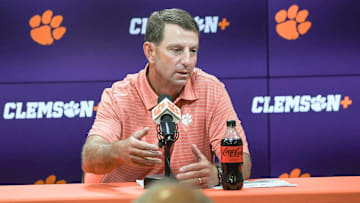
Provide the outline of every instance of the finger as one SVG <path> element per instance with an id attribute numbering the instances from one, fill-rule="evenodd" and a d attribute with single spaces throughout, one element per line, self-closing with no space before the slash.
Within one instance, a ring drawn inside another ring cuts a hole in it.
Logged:
<path id="1" fill-rule="evenodd" d="M 142 130 L 136 131 L 135 134 L 134 132 L 130 138 L 131 143 L 132 142 L 134 147 L 144 150 L 153 150 L 155 151 L 159 149 L 157 145 L 155 145 L 139 140 L 143 137 L 148 134 L 149 129 L 150 128 L 146 127 Z"/>
<path id="2" fill-rule="evenodd" d="M 149 164 L 136 161 L 132 161 L 131 164 L 131 165 L 144 168 L 152 168 L 156 167 L 156 164 Z"/>
<path id="3" fill-rule="evenodd" d="M 179 180 L 185 180 L 201 177 L 207 177 L 208 175 L 206 171 L 205 170 L 202 170 L 198 171 L 192 171 L 184 173 L 177 174 L 176 178 Z"/>
<path id="4" fill-rule="evenodd" d="M 185 172 L 193 171 L 197 171 L 202 169 L 206 167 L 205 166 L 199 162 L 191 164 L 185 166 L 181 168 L 180 167 L 180 172 L 184 173 Z"/>
<path id="5" fill-rule="evenodd" d="M 161 163 L 162 161 L 162 159 L 155 158 L 149 157 L 144 157 L 144 159 L 151 160 L 155 161 L 157 163 Z"/>
<path id="6" fill-rule="evenodd" d="M 144 129 L 136 131 L 136 132 L 132 134 L 132 136 L 139 140 L 143 137 L 148 134 L 149 130 L 148 126 L 147 128 L 146 126 Z"/>
<path id="7" fill-rule="evenodd" d="M 201 152 L 195 144 L 192 144 L 191 147 L 193 154 L 194 154 L 199 158 L 197 159 L 202 160 L 206 159 L 207 161 L 207 159 Z"/>
<path id="8" fill-rule="evenodd" d="M 141 157 L 161 157 L 162 155 L 161 151 L 148 150 L 144 150 L 136 148 L 133 148 L 130 150 L 130 154 L 133 155 Z"/>
<path id="9" fill-rule="evenodd" d="M 161 159 L 150 158 L 134 156 L 132 154 L 130 157 L 131 162 L 139 166 L 150 167 L 152 167 L 160 163 L 161 163 Z"/>
<path id="10" fill-rule="evenodd" d="M 198 178 L 194 178 L 185 180 L 181 180 L 180 183 L 184 184 L 188 184 L 195 185 L 203 187 L 208 187 L 208 180 L 210 180 L 206 177 L 196 177 Z"/>
<path id="11" fill-rule="evenodd" d="M 133 147 L 137 148 L 141 150 L 146 150 L 159 151 L 159 147 L 156 145 L 148 143 L 144 141 L 138 140 L 133 137 L 131 137 L 133 142 Z"/>

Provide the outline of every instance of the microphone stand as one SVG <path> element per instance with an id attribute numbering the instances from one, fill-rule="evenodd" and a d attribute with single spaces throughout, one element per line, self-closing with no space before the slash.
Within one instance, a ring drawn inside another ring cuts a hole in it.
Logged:
<path id="1" fill-rule="evenodd" d="M 158 133 L 159 145 L 160 149 L 163 145 L 164 147 L 165 156 L 164 158 L 165 162 L 164 164 L 165 174 L 163 175 L 154 175 L 146 176 L 144 179 L 144 187 L 147 188 L 153 183 L 158 181 L 165 180 L 176 180 L 176 179 L 171 169 L 170 162 L 170 155 L 171 148 L 173 143 L 175 143 L 179 136 L 179 134 L 177 130 L 177 126 L 175 123 L 175 132 L 173 133 L 168 134 L 164 135 L 165 134 L 161 132 L 159 124 L 158 127 Z"/>
<path id="2" fill-rule="evenodd" d="M 171 147 L 174 142 L 174 136 L 168 135 L 169 136 L 165 137 L 165 150 L 164 148 L 165 154 L 165 167 L 164 165 L 165 171 L 165 175 L 166 177 L 170 177 L 171 179 L 175 179 L 171 169 L 170 163 L 170 153 Z"/>

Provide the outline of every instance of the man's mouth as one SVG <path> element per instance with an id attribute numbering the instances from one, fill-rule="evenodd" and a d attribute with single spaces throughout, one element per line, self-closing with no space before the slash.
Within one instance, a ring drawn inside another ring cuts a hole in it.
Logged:
<path id="1" fill-rule="evenodd" d="M 188 71 L 179 71 L 176 73 L 183 75 L 188 75 Z"/>
<path id="2" fill-rule="evenodd" d="M 180 79 L 187 79 L 189 74 L 187 73 L 189 72 L 176 72 L 176 73 Z"/>

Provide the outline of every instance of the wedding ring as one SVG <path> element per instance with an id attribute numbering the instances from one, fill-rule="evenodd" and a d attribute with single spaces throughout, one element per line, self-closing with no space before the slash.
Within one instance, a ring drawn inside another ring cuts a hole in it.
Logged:
<path id="1" fill-rule="evenodd" d="M 202 183 L 202 178 L 198 177 L 199 183 L 200 186 Z"/>

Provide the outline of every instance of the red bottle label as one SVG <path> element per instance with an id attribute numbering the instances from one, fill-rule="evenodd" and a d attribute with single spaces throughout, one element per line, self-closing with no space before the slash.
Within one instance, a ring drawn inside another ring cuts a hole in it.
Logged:
<path id="1" fill-rule="evenodd" d="M 221 146 L 221 163 L 242 163 L 243 161 L 243 147 L 241 146 Z"/>

